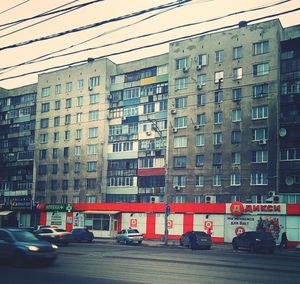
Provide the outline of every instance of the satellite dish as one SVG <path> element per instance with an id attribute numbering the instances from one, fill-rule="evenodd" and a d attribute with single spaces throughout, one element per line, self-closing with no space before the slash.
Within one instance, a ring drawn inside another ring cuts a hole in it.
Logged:
<path id="1" fill-rule="evenodd" d="M 280 128 L 279 131 L 279 136 L 281 137 L 285 137 L 287 133 L 286 129 L 284 128 Z"/>
<path id="2" fill-rule="evenodd" d="M 287 176 L 285 179 L 285 181 L 286 185 L 290 186 L 294 184 L 294 178 L 291 176 Z"/>

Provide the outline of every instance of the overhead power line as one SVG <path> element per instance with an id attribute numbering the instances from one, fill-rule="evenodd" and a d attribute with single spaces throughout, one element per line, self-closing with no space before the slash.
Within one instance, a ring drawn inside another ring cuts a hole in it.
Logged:
<path id="1" fill-rule="evenodd" d="M 24 1 L 7 9 L 3 11 L 0 12 L 0 15 L 5 13 L 6 12 L 7 12 L 16 8 L 30 1 L 31 0 L 28 0 Z"/>

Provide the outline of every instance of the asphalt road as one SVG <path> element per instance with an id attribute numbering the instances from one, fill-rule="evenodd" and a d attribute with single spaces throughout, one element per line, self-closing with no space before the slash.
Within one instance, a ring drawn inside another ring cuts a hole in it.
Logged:
<path id="1" fill-rule="evenodd" d="M 8 266 L 0 265 L 0 284 L 33 284 L 37 283 L 48 284 L 71 284 L 118 283 L 157 283 L 161 284 L 170 283 L 174 284 L 179 283 L 266 283 L 299 283 L 300 275 L 300 254 L 276 252 L 272 254 L 257 253 L 253 254 L 246 251 L 234 251 L 228 246 L 215 246 L 210 250 L 201 250 L 191 251 L 190 249 L 173 246 L 168 247 L 144 245 L 127 245 L 97 242 L 90 244 L 72 244 L 68 246 L 59 248 L 59 257 L 56 263 L 50 267 L 41 266 L 22 269 L 18 269 Z"/>

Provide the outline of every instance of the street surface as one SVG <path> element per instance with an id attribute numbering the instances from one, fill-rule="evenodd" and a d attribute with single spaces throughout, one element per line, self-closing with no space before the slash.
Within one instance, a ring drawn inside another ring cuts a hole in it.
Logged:
<path id="1" fill-rule="evenodd" d="M 118 283 L 158 283 L 162 284 L 169 283 L 223 283 L 290 283 L 299 283 L 300 275 L 300 254 L 293 251 L 278 250 L 274 254 L 256 253 L 252 254 L 247 251 L 233 251 L 230 245 L 214 245 L 211 250 L 198 250 L 194 251 L 171 244 L 167 247 L 154 245 L 145 242 L 143 246 L 117 244 L 111 240 L 89 244 L 83 243 L 59 247 L 59 256 L 57 262 L 51 267 L 44 266 L 32 267 L 21 269 L 3 265 L 0 266 L 0 284 L 33 284 L 38 283 L 49 284 L 71 284 Z"/>

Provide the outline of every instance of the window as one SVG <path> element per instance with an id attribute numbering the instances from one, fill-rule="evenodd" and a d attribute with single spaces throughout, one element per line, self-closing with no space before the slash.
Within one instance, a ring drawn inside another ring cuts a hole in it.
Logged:
<path id="1" fill-rule="evenodd" d="M 80 173 L 81 169 L 81 165 L 80 162 L 75 162 L 74 171 L 76 173 Z"/>
<path id="2" fill-rule="evenodd" d="M 66 92 L 71 92 L 72 90 L 72 82 L 67 82 L 66 85 Z"/>
<path id="3" fill-rule="evenodd" d="M 64 163 L 63 173 L 68 173 L 69 171 L 69 164 L 68 163 Z"/>
<path id="4" fill-rule="evenodd" d="M 196 146 L 201 147 L 199 146 L 204 146 L 205 144 L 205 138 L 204 134 L 197 134 L 196 137 Z"/>
<path id="5" fill-rule="evenodd" d="M 60 110 L 60 100 L 56 100 L 55 103 L 55 110 Z"/>
<path id="6" fill-rule="evenodd" d="M 97 162 L 95 161 L 91 161 L 93 162 L 87 162 L 87 172 L 96 172 L 97 168 Z"/>
<path id="7" fill-rule="evenodd" d="M 197 85 L 202 86 L 204 86 L 206 83 L 207 79 L 206 74 L 201 74 L 197 76 Z"/>
<path id="8" fill-rule="evenodd" d="M 269 90 L 269 85 L 266 83 L 262 84 L 261 84 L 253 86 L 253 98 L 258 98 L 268 96 Z"/>
<path id="9" fill-rule="evenodd" d="M 182 136 L 180 137 L 174 137 L 174 148 L 180 148 L 187 147 L 187 138 L 186 136 Z"/>
<path id="10" fill-rule="evenodd" d="M 242 79 L 243 71 L 242 72 L 242 67 L 237 67 L 239 68 L 234 68 L 233 71 L 233 80 L 237 80 Z"/>
<path id="11" fill-rule="evenodd" d="M 223 81 L 224 77 L 224 71 L 218 71 L 216 72 L 215 73 L 215 77 L 214 75 L 215 79 L 215 83 L 219 83 Z"/>
<path id="12" fill-rule="evenodd" d="M 80 180 L 78 179 L 74 179 L 74 190 L 79 190 L 80 188 Z"/>
<path id="13" fill-rule="evenodd" d="M 53 148 L 52 153 L 52 157 L 53 159 L 57 159 L 59 155 L 59 149 L 57 148 Z"/>
<path id="14" fill-rule="evenodd" d="M 74 204 L 79 203 L 80 203 L 80 197 L 78 196 L 73 196 L 73 202 L 71 203 L 76 203 Z M 74 190 L 75 188 L 75 183 L 74 185 Z M 77 189 L 77 188 L 76 187 L 76 189 Z"/>
<path id="15" fill-rule="evenodd" d="M 47 173 L 47 165 L 39 165 L 39 167 L 38 174 L 41 175 L 46 175 Z"/>
<path id="16" fill-rule="evenodd" d="M 208 64 L 208 55 L 206 54 L 202 54 L 198 56 L 198 65 L 204 66 Z"/>
<path id="17" fill-rule="evenodd" d="M 204 155 L 196 155 L 196 167 L 200 167 L 204 166 Z"/>
<path id="18" fill-rule="evenodd" d="M 234 47 L 233 50 L 233 59 L 238 59 L 242 58 L 243 54 L 243 50 L 242 46 L 238 46 L 240 47 Z"/>
<path id="19" fill-rule="evenodd" d="M 214 124 L 221 124 L 223 121 L 223 113 L 221 112 L 215 112 L 214 115 Z"/>
<path id="20" fill-rule="evenodd" d="M 143 158 L 140 158 L 140 167 L 143 168 L 153 168 L 154 164 L 154 158 L 152 157 L 147 157 Z"/>
<path id="21" fill-rule="evenodd" d="M 219 50 L 215 52 L 216 63 L 222 63 L 224 60 L 224 50 Z"/>
<path id="22" fill-rule="evenodd" d="M 83 79 L 79 79 L 78 81 L 77 79 L 77 87 L 78 89 L 82 89 L 84 86 L 84 80 Z"/>
<path id="23" fill-rule="evenodd" d="M 47 143 L 48 141 L 48 133 L 42 133 L 44 134 L 40 134 L 40 140 L 39 138 L 40 142 L 41 143 Z"/>
<path id="24" fill-rule="evenodd" d="M 46 187 L 46 181 L 38 181 L 37 184 L 37 190 L 40 191 L 45 191 Z"/>
<path id="25" fill-rule="evenodd" d="M 241 143 L 241 131 L 232 131 L 231 142 L 232 144 L 236 144 Z"/>
<path id="26" fill-rule="evenodd" d="M 97 110 L 93 110 L 95 111 L 89 111 L 89 121 L 94 121 L 99 119 L 99 111 Z"/>
<path id="27" fill-rule="evenodd" d="M 267 128 L 256 128 L 258 129 L 253 129 L 252 132 L 252 141 L 257 141 L 264 140 L 268 139 L 268 135 Z"/>
<path id="28" fill-rule="evenodd" d="M 182 97 L 178 98 L 175 98 L 175 108 L 186 108 L 187 106 L 187 97 Z"/>
<path id="29" fill-rule="evenodd" d="M 124 107 L 123 112 L 123 117 L 137 116 L 138 114 L 138 106 L 127 106 L 129 107 Z M 154 104 L 153 107 L 154 109 Z"/>
<path id="30" fill-rule="evenodd" d="M 89 155 L 93 155 L 97 154 L 98 150 L 98 144 L 90 144 L 92 145 L 87 145 L 87 154 Z"/>
<path id="31" fill-rule="evenodd" d="M 213 166 L 218 166 L 222 165 L 222 154 L 220 153 L 213 153 Z"/>
<path id="32" fill-rule="evenodd" d="M 223 140 L 222 138 L 223 136 L 221 132 L 216 132 L 218 133 L 214 133 L 213 136 L 213 145 L 218 145 L 222 144 L 222 140 Z"/>
<path id="33" fill-rule="evenodd" d="M 43 128 L 48 128 L 49 124 L 49 119 L 47 118 L 43 118 L 45 119 L 41 119 L 40 122 L 40 127 Z"/>
<path id="34" fill-rule="evenodd" d="M 50 96 L 50 87 L 44 87 L 46 88 L 42 88 L 42 92 L 41 96 L 44 97 Z"/>
<path id="35" fill-rule="evenodd" d="M 266 173 L 259 172 L 261 173 L 253 173 L 251 174 L 251 178 L 250 185 L 268 185 L 268 177 Z"/>
<path id="36" fill-rule="evenodd" d="M 41 112 L 49 112 L 50 108 L 50 103 L 42 103 L 41 106 Z"/>
<path id="37" fill-rule="evenodd" d="M 241 184 L 241 180 L 240 182 L 241 176 L 240 178 L 240 173 L 233 173 L 232 175 L 231 173 L 230 185 L 233 186 L 240 186 Z"/>
<path id="38" fill-rule="evenodd" d="M 221 175 L 214 175 L 213 178 L 213 186 L 221 186 Z"/>
<path id="39" fill-rule="evenodd" d="M 240 88 L 236 88 L 238 89 L 233 89 L 232 92 L 232 100 L 235 101 L 240 101 L 242 98 L 242 89 Z"/>
<path id="40" fill-rule="evenodd" d="M 124 142 L 123 145 L 123 151 L 132 151 L 133 149 L 133 141 L 127 141 L 129 142 Z"/>
<path id="41" fill-rule="evenodd" d="M 80 156 L 81 154 L 81 146 L 75 146 L 74 151 L 74 155 L 76 156 Z"/>
<path id="42" fill-rule="evenodd" d="M 237 109 L 233 109 L 232 112 L 232 122 L 240 122 L 241 120 L 241 109 L 239 108 Z"/>
<path id="43" fill-rule="evenodd" d="M 61 198 L 61 203 L 63 204 L 67 204 L 68 202 L 68 196 L 66 195 L 62 195 Z"/>
<path id="44" fill-rule="evenodd" d="M 96 77 L 91 77 L 89 82 L 89 86 L 92 87 L 99 86 L 100 84 L 100 76 L 94 76 Z"/>
<path id="45" fill-rule="evenodd" d="M 96 196 L 86 196 L 86 203 L 96 203 Z"/>
<path id="46" fill-rule="evenodd" d="M 204 94 L 200 94 L 198 95 L 197 96 L 197 106 L 204 106 L 206 103 L 206 95 Z"/>
<path id="47" fill-rule="evenodd" d="M 87 180 L 87 189 L 95 189 L 96 187 L 96 179 L 94 178 L 90 178 L 88 179 Z"/>
<path id="48" fill-rule="evenodd" d="M 185 116 L 183 117 L 176 117 L 174 120 L 174 126 L 177 128 L 186 128 L 187 126 L 187 117 Z"/>
<path id="49" fill-rule="evenodd" d="M 206 124 L 206 117 L 205 113 L 201 113 L 203 114 L 198 114 L 196 119 L 196 123 L 197 125 L 201 125 L 202 126 Z"/>
<path id="50" fill-rule="evenodd" d="M 136 87 L 134 88 L 125 89 L 124 91 L 123 98 L 124 100 L 138 98 L 140 97 L 140 88 L 138 87 Z"/>
<path id="51" fill-rule="evenodd" d="M 59 132 L 54 132 L 53 135 L 53 140 L 54 142 L 58 142 L 60 138 L 59 136 Z"/>
<path id="52" fill-rule="evenodd" d="M 58 181 L 56 180 L 51 180 L 51 189 L 52 191 L 56 191 L 59 187 Z"/>
<path id="53" fill-rule="evenodd" d="M 39 151 L 39 158 L 40 160 L 44 160 L 47 159 L 47 155 L 48 151 L 47 149 L 42 149 L 40 150 Z"/>
<path id="54" fill-rule="evenodd" d="M 173 176 L 173 187 L 179 186 L 180 187 L 186 187 L 186 181 L 187 177 L 185 176 Z"/>
<path id="55" fill-rule="evenodd" d="M 214 99 L 215 103 L 222 103 L 223 101 L 223 91 L 219 90 L 220 91 L 215 91 Z"/>
<path id="56" fill-rule="evenodd" d="M 54 125 L 55 127 L 60 125 L 60 117 L 58 116 L 56 117 L 54 117 Z"/>
<path id="57" fill-rule="evenodd" d="M 80 107 L 83 105 L 83 96 L 80 96 L 76 98 L 77 102 L 77 106 Z"/>
<path id="58" fill-rule="evenodd" d="M 80 140 L 82 136 L 82 129 L 76 129 L 75 135 L 75 139 L 78 140 Z"/>
<path id="59" fill-rule="evenodd" d="M 252 110 L 252 120 L 263 119 L 269 118 L 268 117 L 268 106 L 264 105 L 265 106 L 261 106 L 253 107 Z"/>
<path id="60" fill-rule="evenodd" d="M 263 42 L 258 42 L 253 44 L 253 55 L 257 55 L 262 54 L 269 52 L 269 41 L 261 41 Z"/>
<path id="61" fill-rule="evenodd" d="M 187 162 L 186 156 L 177 156 L 179 157 L 174 157 L 173 160 L 174 168 L 186 168 L 186 160 Z"/>
<path id="62" fill-rule="evenodd" d="M 179 78 L 175 79 L 175 90 L 178 90 L 187 88 L 187 86 L 188 78 L 186 77 L 182 78 Z"/>
<path id="63" fill-rule="evenodd" d="M 63 180 L 62 183 L 62 189 L 64 190 L 68 190 L 68 180 Z"/>
<path id="64" fill-rule="evenodd" d="M 71 114 L 67 114 L 66 116 L 65 114 L 65 125 L 67 125 L 71 124 Z"/>
<path id="65" fill-rule="evenodd" d="M 59 84 L 55 86 L 55 94 L 57 95 L 61 94 L 61 84 Z"/>
<path id="66" fill-rule="evenodd" d="M 256 76 L 261 76 L 269 74 L 269 64 L 267 63 L 259 63 L 261 64 L 257 64 L 253 65 L 253 75 Z"/>
<path id="67" fill-rule="evenodd" d="M 162 100 L 164 101 L 160 101 L 159 104 L 159 111 L 162 111 L 167 110 L 167 100 Z"/>
<path id="68" fill-rule="evenodd" d="M 99 103 L 99 98 L 100 98 L 99 94 L 90 94 L 90 104 L 94 104 Z"/>
<path id="69" fill-rule="evenodd" d="M 264 150 L 259 150 L 261 151 L 253 151 L 252 154 L 252 162 L 255 163 L 267 163 L 268 161 L 268 151 Z"/>
<path id="70" fill-rule="evenodd" d="M 144 114 L 153 113 L 155 110 L 155 104 L 153 103 L 146 103 L 148 104 L 144 104 Z"/>
<path id="71" fill-rule="evenodd" d="M 66 100 L 66 108 L 71 108 L 72 106 L 72 100 L 73 99 L 69 98 L 67 99 Z"/>
<path id="72" fill-rule="evenodd" d="M 161 75 L 168 74 L 168 64 L 163 65 L 157 66 L 157 75 Z"/>
<path id="73" fill-rule="evenodd" d="M 68 130 L 64 132 L 64 140 L 70 140 L 70 131 Z"/>
<path id="74" fill-rule="evenodd" d="M 82 113 L 80 112 L 81 113 L 76 113 L 76 122 L 78 123 L 82 122 Z"/>
<path id="75" fill-rule="evenodd" d="M 300 160 L 300 148 L 291 148 L 287 149 L 282 149 L 280 155 L 280 160 L 283 161 L 289 161 Z"/>
<path id="76" fill-rule="evenodd" d="M 64 158 L 68 158 L 69 156 L 69 147 L 64 147 Z"/>
<path id="77" fill-rule="evenodd" d="M 93 128 L 89 128 L 88 133 L 88 137 L 90 138 L 94 138 L 98 137 L 98 127 L 91 127 Z"/>
<path id="78" fill-rule="evenodd" d="M 200 175 L 202 176 L 199 175 L 196 175 L 196 185 L 195 183 L 196 187 L 203 187 L 204 185 L 204 176 Z"/>
<path id="79" fill-rule="evenodd" d="M 232 164 L 235 165 L 240 165 L 241 160 L 241 156 L 240 152 L 233 152 L 232 155 Z"/>
<path id="80" fill-rule="evenodd" d="M 58 172 L 58 165 L 57 164 L 53 164 L 52 167 L 52 174 L 57 174 Z"/>
<path id="81" fill-rule="evenodd" d="M 185 68 L 188 68 L 188 59 L 186 56 L 185 58 L 177 59 L 176 60 L 176 70 L 181 70 Z"/>

